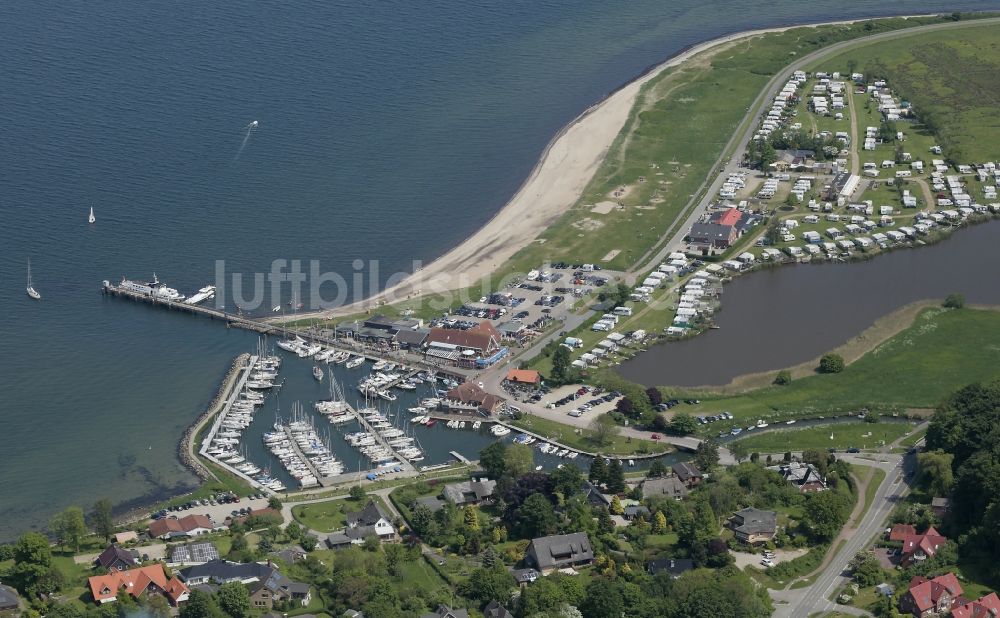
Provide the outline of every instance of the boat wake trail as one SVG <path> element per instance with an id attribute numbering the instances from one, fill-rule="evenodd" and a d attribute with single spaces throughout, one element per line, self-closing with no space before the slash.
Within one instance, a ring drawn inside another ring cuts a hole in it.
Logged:
<path id="1" fill-rule="evenodd" d="M 250 138 L 254 131 L 258 128 L 259 124 L 258 120 L 254 120 L 246 126 L 246 133 L 239 149 L 234 159 L 234 162 L 237 161 L 249 142 Z"/>

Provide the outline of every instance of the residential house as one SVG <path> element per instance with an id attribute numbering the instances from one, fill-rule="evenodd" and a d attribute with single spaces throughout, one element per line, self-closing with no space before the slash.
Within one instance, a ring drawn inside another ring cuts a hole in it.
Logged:
<path id="1" fill-rule="evenodd" d="M 750 507 L 737 512 L 731 519 L 730 523 L 737 539 L 741 542 L 747 544 L 763 543 L 773 540 L 777 530 L 777 514 L 772 511 L 765 511 Z"/>
<path id="2" fill-rule="evenodd" d="M 646 565 L 647 570 L 651 575 L 655 575 L 664 572 L 668 573 L 671 577 L 676 578 L 688 571 L 694 568 L 693 560 L 689 559 L 661 558 L 649 561 Z"/>
<path id="3" fill-rule="evenodd" d="M 1000 614 L 1000 597 L 994 592 L 993 592 L 977 600 L 958 605 L 953 606 L 951 613 L 952 618 L 994 618 Z"/>
<path id="4" fill-rule="evenodd" d="M 918 618 L 925 618 L 939 614 L 946 614 L 952 607 L 955 600 L 964 592 L 953 572 L 948 574 L 929 579 L 922 577 L 916 577 L 911 580 L 908 590 L 900 599 L 899 607 L 902 612 L 909 613 Z"/>
<path id="5" fill-rule="evenodd" d="M 547 536 L 532 539 L 526 551 L 526 560 L 545 575 L 559 569 L 590 564 L 594 558 L 594 553 L 587 534 L 582 532 L 568 534 Z"/>
<path id="6" fill-rule="evenodd" d="M 219 552 L 215 545 L 209 542 L 202 542 L 176 546 L 171 550 L 169 564 L 179 565 L 202 564 L 214 560 L 219 560 L 220 556 Z"/>
<path id="7" fill-rule="evenodd" d="M 226 528 L 216 524 L 208 515 L 188 515 L 177 519 L 166 518 L 153 521 L 149 526 L 148 531 L 151 538 L 171 539 L 181 537 L 191 537 Z"/>
<path id="8" fill-rule="evenodd" d="M 645 480 L 642 484 L 643 498 L 666 497 L 676 500 L 682 500 L 688 495 L 688 487 L 676 476 L 672 475 L 665 477 Z"/>
<path id="9" fill-rule="evenodd" d="M 689 242 L 693 245 L 700 247 L 722 249 L 726 249 L 736 242 L 738 238 L 738 233 L 736 227 L 732 225 L 723 225 L 712 223 L 696 223 L 692 225 L 689 234 Z"/>
<path id="10" fill-rule="evenodd" d="M 447 484 L 444 486 L 443 493 L 445 499 L 453 504 L 457 506 L 463 506 L 469 504 L 479 504 L 489 500 L 493 496 L 496 485 L 496 480 L 484 479 L 466 481 Z"/>
<path id="11" fill-rule="evenodd" d="M 339 548 L 363 543 L 366 537 L 374 536 L 383 542 L 393 542 L 399 539 L 396 530 L 391 522 L 390 518 L 374 500 L 370 500 L 362 511 L 346 513 L 346 520 L 347 526 L 343 531 L 332 534 L 325 541 L 330 548 Z"/>
<path id="12" fill-rule="evenodd" d="M 623 519 L 630 521 L 640 518 L 644 518 L 648 520 L 650 513 L 649 509 L 643 505 L 631 505 L 623 507 Z"/>
<path id="13" fill-rule="evenodd" d="M 428 613 L 423 615 L 422 618 L 469 618 L 468 610 L 462 609 L 453 609 L 446 605 L 441 604 L 435 612 Z"/>
<path id="14" fill-rule="evenodd" d="M 0 612 L 17 612 L 20 608 L 20 598 L 16 590 L 8 586 L 0 585 Z"/>
<path id="15" fill-rule="evenodd" d="M 950 511 L 950 499 L 943 497 L 934 497 L 931 502 L 931 509 L 934 515 L 942 520 Z"/>
<path id="16" fill-rule="evenodd" d="M 200 565 L 191 566 L 181 570 L 180 575 L 188 585 L 195 587 L 218 585 L 230 582 L 240 582 L 248 587 L 253 607 L 260 609 L 272 609 L 275 602 L 294 601 L 304 606 L 310 602 L 311 598 L 310 588 L 308 584 L 293 581 L 282 574 L 271 562 L 242 564 L 219 560 L 213 560 Z"/>
<path id="17" fill-rule="evenodd" d="M 462 384 L 448 391 L 441 405 L 446 411 L 455 414 L 466 414 L 487 417 L 495 416 L 504 402 L 501 397 L 486 392 L 474 382 L 469 381 Z"/>
<path id="18" fill-rule="evenodd" d="M 436 512 L 443 508 L 446 502 L 437 496 L 423 496 L 415 499 L 414 504 L 426 506 L 432 512 Z"/>
<path id="19" fill-rule="evenodd" d="M 915 528 L 909 525 L 897 524 L 890 531 L 890 540 L 901 542 L 902 546 L 899 552 L 899 564 L 904 567 L 916 562 L 922 561 L 935 556 L 939 548 L 949 540 L 942 535 L 931 525 L 923 534 L 916 533 Z"/>
<path id="20" fill-rule="evenodd" d="M 109 571 L 123 571 L 138 565 L 138 556 L 137 552 L 124 549 L 113 543 L 101 553 L 96 560 L 97 565 Z"/>
<path id="21" fill-rule="evenodd" d="M 768 469 L 778 472 L 785 480 L 798 488 L 801 493 L 814 493 L 827 489 L 825 480 L 813 464 L 794 461 L 787 463 L 768 467 Z"/>
<path id="22" fill-rule="evenodd" d="M 581 488 L 581 492 L 586 502 L 592 506 L 605 507 L 610 506 L 611 502 L 610 498 L 601 492 L 600 489 L 588 480 L 583 480 Z"/>
<path id="23" fill-rule="evenodd" d="M 703 479 L 703 475 L 695 466 L 688 462 L 679 462 L 672 465 L 672 469 L 677 478 L 689 489 L 699 484 Z"/>
<path id="24" fill-rule="evenodd" d="M 483 610 L 484 618 L 514 618 L 514 615 L 499 603 L 493 599 Z"/>
<path id="25" fill-rule="evenodd" d="M 116 601 L 119 594 L 123 592 L 139 600 L 145 595 L 163 595 L 173 607 L 187 600 L 189 593 L 188 587 L 179 579 L 175 577 L 168 578 L 161 563 L 148 566 L 118 571 L 112 571 L 107 574 L 88 578 L 88 584 L 94 600 L 99 604 Z"/>

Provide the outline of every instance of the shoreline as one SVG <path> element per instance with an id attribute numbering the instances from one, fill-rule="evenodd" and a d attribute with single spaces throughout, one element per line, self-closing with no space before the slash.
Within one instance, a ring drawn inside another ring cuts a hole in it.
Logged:
<path id="1" fill-rule="evenodd" d="M 698 55 L 741 40 L 792 29 L 849 24 L 879 19 L 910 19 L 940 15 L 940 11 L 921 14 L 893 15 L 823 22 L 800 23 L 730 33 L 685 47 L 662 61 L 649 66 L 638 75 L 605 95 L 562 127 L 545 146 L 530 173 L 511 198 L 473 234 L 416 272 L 371 296 L 333 309 L 306 312 L 287 317 L 265 318 L 269 323 L 286 323 L 307 319 L 326 319 L 363 312 L 384 304 L 389 295 L 397 302 L 431 293 L 457 290 L 474 285 L 493 272 L 519 251 L 537 240 L 538 236 L 576 203 L 604 161 L 608 151 L 626 123 L 643 86 L 669 69 L 683 64 Z"/>
<path id="2" fill-rule="evenodd" d="M 813 358 L 791 366 L 739 375 L 725 385 L 704 385 L 688 387 L 680 387 L 667 385 L 663 387 L 682 392 L 709 395 L 735 396 L 771 386 L 775 375 L 780 371 L 786 370 L 791 372 L 793 380 L 818 375 L 816 369 L 822 356 L 829 353 L 839 354 L 843 357 L 846 365 L 852 364 L 890 339 L 915 324 L 917 319 L 924 310 L 930 309 L 949 310 L 942 307 L 943 299 L 923 299 L 906 304 L 878 318 L 869 326 L 836 347 Z M 1000 305 L 968 304 L 964 309 L 991 311 L 1000 311 Z"/>

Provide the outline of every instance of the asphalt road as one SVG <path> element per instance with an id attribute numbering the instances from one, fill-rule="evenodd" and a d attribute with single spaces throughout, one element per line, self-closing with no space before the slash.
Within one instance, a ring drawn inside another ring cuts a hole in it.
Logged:
<path id="1" fill-rule="evenodd" d="M 877 461 L 860 457 L 844 457 L 846 461 L 861 465 L 876 466 L 886 471 L 886 477 L 880 485 L 871 506 L 856 531 L 810 587 L 798 589 L 771 591 L 772 598 L 775 602 L 775 611 L 773 615 L 777 618 L 807 618 L 813 614 L 834 610 L 857 615 L 868 615 L 856 608 L 839 605 L 829 599 L 838 589 L 849 583 L 850 578 L 847 572 L 847 566 L 852 557 L 867 546 L 875 537 L 883 532 L 888 517 L 895 506 L 909 489 L 906 479 L 907 473 L 913 471 L 915 464 L 913 456 L 901 457 L 897 455 L 876 455 Z"/>

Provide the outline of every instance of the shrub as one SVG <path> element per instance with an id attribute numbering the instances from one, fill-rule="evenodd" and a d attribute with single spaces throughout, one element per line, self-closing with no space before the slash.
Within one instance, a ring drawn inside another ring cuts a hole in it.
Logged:
<path id="1" fill-rule="evenodd" d="M 965 303 L 965 297 L 961 294 L 954 293 L 947 296 L 943 303 L 944 308 L 960 309 L 964 307 Z"/>
<path id="2" fill-rule="evenodd" d="M 772 384 L 779 385 L 787 385 L 791 383 L 792 377 L 790 371 L 786 370 L 780 370 L 777 374 Z"/>
<path id="3" fill-rule="evenodd" d="M 819 371 L 823 373 L 839 373 L 843 371 L 845 364 L 843 357 L 837 354 L 829 353 L 820 358 Z"/>

